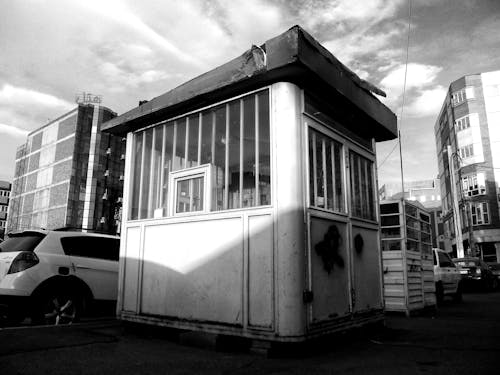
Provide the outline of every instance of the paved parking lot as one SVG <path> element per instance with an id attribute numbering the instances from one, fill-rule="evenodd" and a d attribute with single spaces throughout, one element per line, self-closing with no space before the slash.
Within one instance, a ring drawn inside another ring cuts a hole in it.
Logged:
<path id="1" fill-rule="evenodd" d="M 280 356 L 271 358 L 253 353 L 239 353 L 215 350 L 213 337 L 206 335 L 195 336 L 187 334 L 179 340 L 173 340 L 155 330 L 127 330 L 116 320 L 94 321 L 68 327 L 14 328 L 0 330 L 0 371 L 2 375 L 15 374 L 169 374 L 340 374 L 500 374 L 498 359 L 500 355 L 500 293 L 465 293 L 463 302 L 458 304 L 448 301 L 433 315 L 408 318 L 400 315 L 388 315 L 385 329 L 373 332 L 352 332 L 332 337 L 308 348 L 307 353 L 284 353 Z"/>

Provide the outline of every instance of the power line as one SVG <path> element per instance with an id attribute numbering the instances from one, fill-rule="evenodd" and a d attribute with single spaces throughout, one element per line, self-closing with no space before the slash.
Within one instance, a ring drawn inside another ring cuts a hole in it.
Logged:
<path id="1" fill-rule="evenodd" d="M 403 176 L 403 167 L 401 145 L 401 132 L 403 116 L 406 96 L 406 86 L 408 65 L 409 55 L 410 35 L 411 27 L 411 0 L 408 0 L 408 28 L 407 37 L 406 52 L 405 67 L 403 87 L 402 100 L 402 104 L 400 114 L 398 130 L 398 136 L 397 141 L 391 150 L 381 163 L 379 164 L 377 168 L 380 169 L 392 154 L 398 145 L 400 149 L 401 173 L 402 184 L 404 187 Z"/>

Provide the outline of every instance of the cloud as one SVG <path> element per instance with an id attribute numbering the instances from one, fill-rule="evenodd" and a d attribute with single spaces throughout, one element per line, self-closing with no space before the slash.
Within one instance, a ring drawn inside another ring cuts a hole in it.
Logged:
<path id="1" fill-rule="evenodd" d="M 30 131 L 28 130 L 18 128 L 14 126 L 4 124 L 0 123 L 0 133 L 6 134 L 17 138 L 25 138 Z"/>
<path id="2" fill-rule="evenodd" d="M 410 104 L 404 109 L 407 116 L 414 117 L 422 117 L 433 116 L 437 117 L 444 101 L 447 90 L 443 86 L 439 85 L 435 87 L 430 89 L 421 90 L 416 98 L 412 100 Z"/>
<path id="3" fill-rule="evenodd" d="M 0 91 L 0 122 L 7 124 L 11 128 L 19 128 L 21 132 L 27 129 L 34 129 L 41 126 L 51 118 L 57 117 L 75 107 L 75 104 L 71 103 L 49 94 L 25 88 L 13 86 L 9 84 L 4 84 Z M 11 133 L 16 131 L 3 127 L 4 132 L 8 131 Z"/>
<path id="4" fill-rule="evenodd" d="M 443 69 L 437 66 L 414 63 L 409 63 L 408 65 L 406 81 L 406 89 L 409 90 L 415 88 L 419 89 L 431 85 L 436 80 L 438 73 Z M 401 64 L 392 69 L 380 82 L 382 88 L 389 92 L 397 93 L 395 95 L 400 95 L 403 90 L 405 71 L 405 65 Z"/>
<path id="5" fill-rule="evenodd" d="M 5 83 L 0 91 L 0 104 L 3 106 L 12 106 L 21 105 L 25 106 L 25 109 L 32 105 L 44 106 L 45 107 L 60 108 L 64 110 L 68 110 L 75 106 L 73 104 L 65 101 L 54 96 L 33 90 L 24 88 L 16 87 Z"/>
<path id="6" fill-rule="evenodd" d="M 155 44 L 182 61 L 197 67 L 203 67 L 203 63 L 186 51 L 178 47 L 165 37 L 157 32 L 133 12 L 123 1 L 117 0 L 109 0 L 105 1 L 93 0 L 87 0 L 79 3 L 90 11 L 97 13 L 104 17 L 111 19 L 116 22 L 136 31 L 147 40 Z"/>

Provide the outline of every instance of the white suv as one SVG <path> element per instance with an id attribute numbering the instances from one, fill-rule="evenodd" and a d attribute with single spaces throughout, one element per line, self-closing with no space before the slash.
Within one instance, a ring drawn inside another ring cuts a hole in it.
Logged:
<path id="1" fill-rule="evenodd" d="M 461 275 L 459 270 L 448 254 L 443 250 L 435 248 L 433 249 L 434 271 L 434 276 L 436 292 L 436 300 L 438 304 L 442 302 L 445 296 L 451 296 L 456 301 L 461 301 L 462 297 L 462 290 Z"/>
<path id="2" fill-rule="evenodd" d="M 0 315 L 15 321 L 20 321 L 29 316 L 33 322 L 39 324 L 54 324 L 71 323 L 78 320 L 81 315 L 90 304 L 96 301 L 116 301 L 117 295 L 119 247 L 119 238 L 114 236 L 70 231 L 58 231 L 30 230 L 10 234 L 8 238 L 0 244 Z"/>

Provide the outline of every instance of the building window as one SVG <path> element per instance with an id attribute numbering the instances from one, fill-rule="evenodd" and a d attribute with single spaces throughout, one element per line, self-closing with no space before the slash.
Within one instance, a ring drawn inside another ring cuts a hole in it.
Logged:
<path id="1" fill-rule="evenodd" d="M 473 145 L 471 144 L 469 145 L 468 145 L 458 149 L 458 152 L 461 158 L 464 159 L 474 156 L 474 152 Z"/>
<path id="2" fill-rule="evenodd" d="M 266 205 L 271 205 L 270 141 L 269 91 L 267 89 L 220 105 L 166 122 L 134 134 L 133 149 L 134 160 L 133 164 L 130 220 L 141 219 L 173 215 L 177 211 L 168 206 L 179 193 L 177 202 L 183 201 L 183 205 L 179 205 L 180 210 L 198 211 L 198 201 L 190 199 L 198 193 L 197 188 L 202 186 L 206 189 L 210 189 L 210 201 L 203 201 L 203 211 L 218 211 Z M 169 183 L 171 173 L 209 164 L 212 176 L 209 180 L 188 180 L 174 184 Z M 184 205 L 187 201 L 180 198 L 189 197 L 191 205 Z"/>
<path id="3" fill-rule="evenodd" d="M 342 161 L 343 155 L 342 144 L 310 128 L 309 131 L 309 165 L 310 197 L 310 206 L 338 212 L 345 212 L 343 185 Z"/>
<path id="4" fill-rule="evenodd" d="M 349 159 L 350 161 L 350 174 L 351 196 L 351 202 L 352 216 L 375 221 L 376 219 L 375 201 L 374 192 L 374 185 L 373 162 L 355 152 L 350 151 Z"/>
<path id="5" fill-rule="evenodd" d="M 460 131 L 470 128 L 470 120 L 468 114 L 467 116 L 460 118 L 455 121 L 455 124 L 457 132 Z"/>
<path id="6" fill-rule="evenodd" d="M 473 225 L 482 225 L 489 224 L 490 220 L 489 221 L 488 207 L 488 203 L 484 202 L 480 202 L 482 203 L 474 203 L 471 205 L 472 217 L 472 221 Z"/>
<path id="7" fill-rule="evenodd" d="M 466 196 L 470 196 L 483 195 L 486 193 L 485 180 L 484 173 L 476 173 L 478 174 L 469 175 L 462 178 L 462 183 L 463 191 Z"/>
<path id="8" fill-rule="evenodd" d="M 473 87 L 466 87 L 462 89 L 453 93 L 452 94 L 451 96 L 452 106 L 456 106 L 464 102 L 469 99 L 473 99 L 474 97 L 474 91 Z"/>

